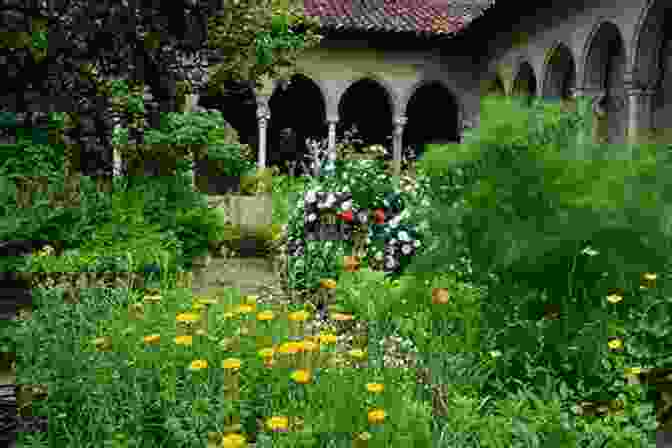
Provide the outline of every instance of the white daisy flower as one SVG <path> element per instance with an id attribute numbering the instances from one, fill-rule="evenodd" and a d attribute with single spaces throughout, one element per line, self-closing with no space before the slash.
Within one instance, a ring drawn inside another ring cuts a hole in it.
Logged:
<path id="1" fill-rule="evenodd" d="M 389 225 L 391 228 L 395 228 L 398 226 L 402 216 L 398 215 L 396 217 L 391 220 L 390 219 Z"/>
<path id="2" fill-rule="evenodd" d="M 342 209 L 346 211 L 351 209 L 352 207 L 352 201 L 350 200 L 346 200 L 342 205 Z"/>
<path id="3" fill-rule="evenodd" d="M 400 231 L 398 234 L 398 236 L 399 240 L 404 241 L 410 241 L 409 235 L 408 235 L 406 231 Z"/>
<path id="4" fill-rule="evenodd" d="M 332 203 L 334 203 L 336 199 L 333 193 L 329 193 L 327 197 L 326 202 L 329 206 L 334 204 Z"/>
<path id="5" fill-rule="evenodd" d="M 306 202 L 310 202 L 311 203 L 316 201 L 316 192 L 311 190 L 306 193 L 306 197 L 305 198 Z"/>
<path id="6" fill-rule="evenodd" d="M 410 245 L 404 244 L 402 247 L 402 253 L 405 255 L 409 255 L 407 254 L 411 253 L 412 249 Z"/>

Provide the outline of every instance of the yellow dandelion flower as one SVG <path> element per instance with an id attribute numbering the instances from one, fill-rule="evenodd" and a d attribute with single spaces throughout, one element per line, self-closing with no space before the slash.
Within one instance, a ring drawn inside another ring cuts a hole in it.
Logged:
<path id="1" fill-rule="evenodd" d="M 288 315 L 288 319 L 292 321 L 303 321 L 307 320 L 310 314 L 306 310 L 302 310 L 300 311 L 293 312 Z"/>
<path id="2" fill-rule="evenodd" d="M 310 340 L 305 340 L 301 342 L 302 348 L 302 350 L 311 352 L 319 349 L 319 345 L 316 343 Z"/>
<path id="3" fill-rule="evenodd" d="M 273 356 L 275 352 L 275 351 L 273 348 L 269 347 L 268 348 L 264 348 L 258 351 L 258 355 L 263 358 L 269 358 Z"/>
<path id="4" fill-rule="evenodd" d="M 266 425 L 270 430 L 275 431 L 286 431 L 289 425 L 289 421 L 287 417 L 281 416 L 275 416 L 270 418 L 266 420 Z"/>
<path id="5" fill-rule="evenodd" d="M 356 359 L 363 359 L 366 355 L 364 351 L 360 349 L 352 349 L 347 352 L 349 356 L 350 356 Z"/>
<path id="6" fill-rule="evenodd" d="M 321 279 L 320 282 L 320 286 L 325 289 L 334 289 L 338 286 L 337 285 L 336 281 L 332 279 Z"/>
<path id="7" fill-rule="evenodd" d="M 617 303 L 623 300 L 623 298 L 621 295 L 617 294 L 611 294 L 607 296 L 607 301 L 608 301 L 613 304 Z"/>
<path id="8" fill-rule="evenodd" d="M 337 336 L 333 334 L 325 333 L 321 334 L 320 333 L 319 339 L 321 343 L 326 344 L 333 344 L 337 342 Z"/>
<path id="9" fill-rule="evenodd" d="M 232 433 L 227 435 L 222 438 L 221 445 L 222 448 L 241 448 L 246 446 L 246 440 L 244 436 L 236 433 Z"/>
<path id="10" fill-rule="evenodd" d="M 383 391 L 384 389 L 384 385 L 380 383 L 367 383 L 366 385 L 366 389 L 370 392 L 375 393 L 379 393 Z"/>
<path id="11" fill-rule="evenodd" d="M 236 358 L 228 358 L 222 361 L 222 368 L 229 370 L 235 370 L 240 368 L 241 366 L 241 360 Z"/>
<path id="12" fill-rule="evenodd" d="M 643 278 L 648 281 L 652 281 L 657 279 L 657 274 L 653 273 L 645 273 L 644 275 L 643 273 Z"/>
<path id="13" fill-rule="evenodd" d="M 192 323 L 197 321 L 200 320 L 200 316 L 198 314 L 194 313 L 181 313 L 176 316 L 176 321 L 181 322 L 188 322 Z"/>
<path id="14" fill-rule="evenodd" d="M 174 340 L 175 344 L 180 345 L 186 345 L 191 346 L 193 342 L 193 337 L 190 335 L 181 335 L 183 336 L 178 336 L 174 338 Z"/>
<path id="15" fill-rule="evenodd" d="M 300 384 L 305 384 L 311 381 L 311 375 L 310 371 L 303 369 L 298 369 L 300 370 L 295 370 L 291 375 L 291 379 Z"/>
<path id="16" fill-rule="evenodd" d="M 208 364 L 206 360 L 195 360 L 190 363 L 189 370 L 193 371 L 197 370 L 201 370 L 207 368 Z"/>
<path id="17" fill-rule="evenodd" d="M 298 342 L 292 342 L 294 341 L 281 344 L 277 351 L 282 354 L 295 354 L 302 350 L 302 344 Z"/>
<path id="18" fill-rule="evenodd" d="M 618 349 L 623 347 L 622 341 L 619 339 L 614 339 L 610 341 L 609 340 L 608 347 L 612 349 Z"/>
<path id="19" fill-rule="evenodd" d="M 369 423 L 374 424 L 382 423 L 385 420 L 386 416 L 386 412 L 382 409 L 373 409 L 368 412 L 368 419 Z"/>
<path id="20" fill-rule="evenodd" d="M 153 334 L 151 335 L 150 335 L 143 337 L 143 341 L 147 344 L 155 344 L 159 342 L 160 342 L 160 334 Z"/>
<path id="21" fill-rule="evenodd" d="M 274 318 L 274 314 L 272 311 L 268 310 L 264 311 L 257 314 L 257 320 L 262 321 L 266 321 L 271 320 Z"/>
<path id="22" fill-rule="evenodd" d="M 235 313 L 246 314 L 251 313 L 254 311 L 254 307 L 252 305 L 246 304 L 242 304 L 237 306 L 234 310 Z"/>

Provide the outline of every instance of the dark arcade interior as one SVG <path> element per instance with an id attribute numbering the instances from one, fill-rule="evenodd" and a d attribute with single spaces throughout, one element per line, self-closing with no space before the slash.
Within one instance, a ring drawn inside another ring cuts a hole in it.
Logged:
<path id="1" fill-rule="evenodd" d="M 410 98 L 406 111 L 407 120 L 402 140 L 402 148 L 410 147 L 417 157 L 425 152 L 425 144 L 438 143 L 459 143 L 458 118 L 458 107 L 451 92 L 438 82 L 430 82 L 419 87 Z"/>
<path id="2" fill-rule="evenodd" d="M 291 77 L 288 85 L 284 88 L 279 86 L 275 90 L 269 101 L 271 117 L 267 132 L 267 166 L 277 166 L 282 174 L 289 174 L 286 162 L 297 161 L 304 161 L 308 167 L 308 160 L 304 157 L 307 153 L 306 139 L 321 140 L 327 137 L 328 129 L 326 122 L 326 106 L 320 88 L 309 78 L 300 74 L 296 74 Z M 282 131 L 289 128 L 293 130 L 293 135 L 287 135 Z M 297 165 L 297 173 L 299 169 Z"/>
<path id="3" fill-rule="evenodd" d="M 392 119 L 392 106 L 388 94 L 380 84 L 370 79 L 363 79 L 353 83 L 344 93 L 338 106 L 339 122 L 336 128 L 337 140 L 343 139 L 345 132 L 351 129 L 354 123 L 358 132 L 356 136 L 364 142 L 355 146 L 358 150 L 363 147 L 378 144 L 385 146 L 388 150 L 391 158 L 392 141 L 391 137 L 393 132 Z"/>

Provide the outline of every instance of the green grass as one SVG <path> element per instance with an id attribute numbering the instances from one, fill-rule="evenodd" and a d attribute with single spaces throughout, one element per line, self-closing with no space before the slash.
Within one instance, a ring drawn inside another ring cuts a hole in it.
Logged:
<path id="1" fill-rule="evenodd" d="M 307 384 L 297 384 L 290 376 L 302 364 L 299 358 L 284 364 L 286 355 L 275 354 L 275 364 L 267 368 L 258 353 L 258 342 L 270 339 L 278 349 L 303 322 L 289 322 L 288 312 L 302 309 L 297 303 L 288 310 L 274 309 L 274 318 L 268 322 L 255 320 L 255 314 L 265 309 L 237 307 L 245 302 L 237 290 L 222 290 L 217 296 L 218 303 L 198 310 L 190 291 L 177 287 L 171 273 L 162 277 L 159 303 L 146 302 L 142 291 L 115 289 L 82 290 L 79 304 L 64 304 L 61 289 L 36 290 L 33 319 L 17 322 L 11 334 L 17 345 L 17 383 L 48 385 L 48 398 L 33 403 L 34 413 L 49 416 L 49 433 L 42 435 L 21 435 L 41 446 L 96 447 L 205 447 L 209 432 L 222 432 L 235 419 L 249 439 L 256 435 L 257 447 L 350 447 L 356 434 L 370 432 L 369 447 L 582 447 L 587 446 L 652 447 L 652 404 L 643 400 L 644 387 L 626 385 L 621 372 L 634 358 L 626 353 L 610 353 L 599 368 L 601 378 L 617 378 L 601 384 L 609 398 L 622 400 L 624 409 L 601 418 L 576 416 L 575 404 L 587 396 L 586 390 L 569 389 L 558 373 L 545 367 L 543 355 L 523 363 L 522 338 L 509 345 L 500 345 L 498 332 L 510 325 L 530 329 L 553 323 L 521 317 L 498 328 L 484 318 L 481 305 L 489 303 L 486 289 L 456 281 L 450 276 L 436 275 L 426 282 L 404 276 L 398 284 L 382 281 L 377 276 L 362 272 L 344 276 L 334 291 L 336 301 L 357 318 L 369 322 L 368 346 L 358 347 L 366 351 L 367 366 L 358 365 L 355 357 L 344 354 L 349 363 L 338 366 L 325 361 L 334 357 L 335 347 L 325 338 L 311 361 L 320 367 Z M 429 377 L 418 382 L 419 370 L 383 368 L 383 351 L 377 343 L 387 336 L 403 337 L 403 345 L 414 346 Z M 287 196 L 301 191 L 301 183 L 283 179 L 274 188 L 274 223 L 286 223 L 289 204 Z M 176 344 L 178 314 L 195 311 L 201 318 L 188 332 L 194 335 L 190 347 Z M 637 317 L 654 322 L 670 301 L 667 289 L 644 292 L 651 314 Z M 298 417 L 305 422 L 286 433 L 275 433 L 256 424 L 274 416 Z M 431 303 L 435 287 L 448 289 L 451 301 L 442 305 Z M 366 413 L 373 408 L 385 409 L 386 417 L 382 424 L 369 423 Z M 641 336 L 642 328 L 631 325 L 621 334 L 626 343 Z M 222 361 L 234 358 L 242 363 L 237 375 L 222 367 Z M 602 306 L 643 310 L 628 301 Z M 366 383 L 384 384 L 380 395 L 367 391 Z M 207 369 L 189 370 L 192 361 L 207 360 Z M 539 332 L 539 340 L 531 340 L 544 350 L 552 348 Z M 128 310 L 135 304 L 142 304 L 142 319 Z M 607 349 L 607 340 L 593 339 L 588 343 Z M 109 351 L 94 342 L 107 336 Z M 524 374 L 510 367 L 517 362 L 526 368 Z M 207 321 L 207 335 L 195 333 Z M 235 407 L 228 393 L 238 393 Z"/>

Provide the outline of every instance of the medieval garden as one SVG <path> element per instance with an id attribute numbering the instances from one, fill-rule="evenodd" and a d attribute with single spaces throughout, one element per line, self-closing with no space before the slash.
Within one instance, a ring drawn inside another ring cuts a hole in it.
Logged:
<path id="1" fill-rule="evenodd" d="M 3 18 L 24 15 L 33 33 L 0 46 L 2 61 L 25 70 L 9 71 L 0 90 L 0 213 L 3 319 L 0 329 L 0 425 L 18 447 L 258 447 L 619 448 L 663 446 L 672 430 L 672 147 L 667 132 L 672 40 L 667 30 L 672 11 L 660 1 L 638 1 L 642 19 L 632 48 L 619 18 L 589 27 L 569 3 L 578 32 L 588 42 L 582 54 L 569 37 L 534 56 L 546 38 L 530 25 L 543 19 L 519 19 L 528 36 L 478 37 L 522 13 L 509 6 L 480 1 L 442 2 L 302 1 L 298 9 L 279 0 L 224 1 L 213 9 L 189 0 L 166 29 L 148 5 L 136 19 L 144 50 L 114 38 L 115 52 L 93 51 L 71 65 L 47 51 L 45 42 L 76 42 L 81 35 L 90 49 L 105 28 L 75 36 L 67 27 L 94 12 L 105 20 L 119 13 L 115 0 L 84 13 L 58 0 L 33 9 L 5 8 Z M 200 69 L 184 62 L 166 63 L 163 43 L 182 19 L 194 31 L 207 18 L 209 39 L 217 49 Z M 52 83 L 80 101 L 46 110 L 38 82 Z M 145 82 L 110 67 L 139 53 L 145 58 Z M 183 71 L 186 75 L 166 86 L 163 77 Z M 61 78 L 51 76 L 48 64 L 62 64 Z M 540 6 L 537 18 L 552 14 Z M 564 29 L 554 22 L 548 34 Z"/>

